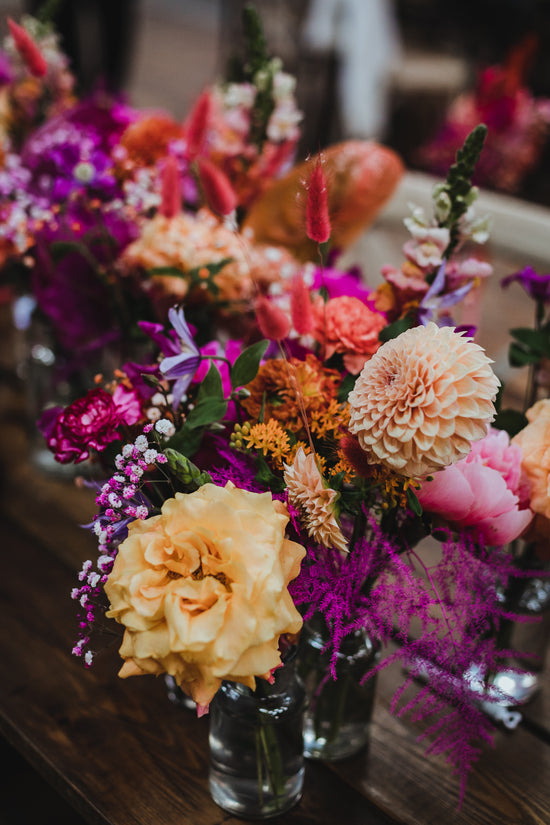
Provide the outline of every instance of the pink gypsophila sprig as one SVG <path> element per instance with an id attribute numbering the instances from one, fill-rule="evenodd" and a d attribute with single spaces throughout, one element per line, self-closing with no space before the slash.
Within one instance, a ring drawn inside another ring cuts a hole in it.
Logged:
<path id="1" fill-rule="evenodd" d="M 78 576 L 80 585 L 72 589 L 71 597 L 79 603 L 81 610 L 78 615 L 79 634 L 72 649 L 73 655 L 84 658 L 85 667 L 91 666 L 94 654 L 89 644 L 98 614 L 105 609 L 103 587 L 111 570 L 119 545 L 127 537 L 129 524 L 136 519 L 147 519 L 155 509 L 142 490 L 145 474 L 153 467 L 165 464 L 167 460 L 163 453 L 157 450 L 158 440 L 151 442 L 148 437 L 154 426 L 160 437 L 165 428 L 162 424 L 164 418 L 155 425 L 149 423 L 132 444 L 126 444 L 115 460 L 117 472 L 100 487 L 96 500 L 100 509 L 90 526 L 98 539 L 98 557 L 94 565 L 90 559 L 85 562 Z"/>

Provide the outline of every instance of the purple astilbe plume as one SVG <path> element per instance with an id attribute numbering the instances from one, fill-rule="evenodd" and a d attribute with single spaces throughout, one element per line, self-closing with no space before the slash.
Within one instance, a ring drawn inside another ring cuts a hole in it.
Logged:
<path id="1" fill-rule="evenodd" d="M 488 548 L 466 533 L 456 536 L 446 533 L 441 548 L 441 560 L 428 568 L 414 549 L 405 553 L 411 565 L 419 567 L 425 579 L 423 583 L 426 599 L 419 601 L 413 609 L 403 609 L 402 600 L 406 597 L 388 570 L 383 573 L 373 593 L 374 610 L 383 601 L 385 610 L 394 606 L 397 629 L 393 636 L 402 646 L 382 662 L 383 667 L 398 658 L 409 671 L 409 676 L 393 697 L 392 710 L 400 715 L 411 713 L 413 720 L 425 722 L 431 721 L 419 738 L 432 740 L 427 753 L 445 753 L 461 779 L 461 799 L 464 795 L 467 773 L 480 750 L 475 741 L 490 741 L 493 725 L 481 706 L 482 702 L 497 702 L 501 697 L 486 690 L 485 679 L 511 651 L 497 649 L 497 636 L 502 619 L 510 617 L 503 611 L 498 592 L 498 583 L 506 583 L 513 570 L 509 559 L 496 548 Z M 418 678 L 426 683 L 412 698 L 400 706 L 406 690 Z M 412 618 L 420 620 L 421 630 L 410 638 Z"/>
<path id="2" fill-rule="evenodd" d="M 214 485 L 223 486 L 230 480 L 237 487 L 253 492 L 264 492 L 265 490 L 255 479 L 256 470 L 253 459 L 245 454 L 236 451 L 223 446 L 225 442 L 221 439 L 216 439 L 215 454 L 216 462 L 223 459 L 224 465 L 217 463 L 215 468 L 209 471 Z"/>
<path id="3" fill-rule="evenodd" d="M 511 651 L 498 650 L 496 639 L 501 620 L 510 616 L 503 611 L 498 593 L 498 585 L 506 583 L 513 570 L 509 559 L 497 548 L 487 548 L 467 534 L 454 536 L 443 530 L 440 559 L 429 567 L 423 562 L 418 550 L 404 548 L 370 520 L 366 537 L 358 541 L 349 556 L 317 546 L 310 546 L 299 577 L 290 586 L 295 605 L 302 605 L 305 622 L 318 612 L 324 617 L 330 636 L 326 646 L 332 652 L 331 663 L 332 677 L 336 678 L 337 653 L 345 636 L 361 626 L 384 644 L 396 641 L 397 649 L 387 655 L 365 678 L 370 678 L 381 669 L 398 660 L 407 669 L 408 675 L 393 697 L 391 710 L 399 715 L 408 714 L 427 725 L 419 739 L 430 739 L 429 753 L 445 753 L 461 779 L 461 798 L 464 793 L 468 770 L 479 753 L 477 742 L 490 741 L 494 726 L 481 704 L 502 699 L 496 692 L 487 693 L 485 679 Z M 415 689 L 413 698 L 407 696 L 411 688 Z"/>

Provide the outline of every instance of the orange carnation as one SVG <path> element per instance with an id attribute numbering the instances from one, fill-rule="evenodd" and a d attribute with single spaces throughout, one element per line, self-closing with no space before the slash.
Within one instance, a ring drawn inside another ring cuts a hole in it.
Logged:
<path id="1" fill-rule="evenodd" d="M 321 298 L 314 307 L 315 324 L 312 334 L 322 345 L 325 359 L 329 358 L 335 353 L 342 353 L 345 368 L 352 374 L 358 374 L 365 363 L 380 347 L 379 334 L 386 324 L 386 319 L 381 313 L 372 310 L 355 296 L 342 296 L 331 299 L 325 303 Z"/>

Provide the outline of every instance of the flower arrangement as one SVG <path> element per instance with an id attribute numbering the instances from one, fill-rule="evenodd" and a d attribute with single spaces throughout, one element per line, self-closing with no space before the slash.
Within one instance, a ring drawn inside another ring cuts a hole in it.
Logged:
<path id="1" fill-rule="evenodd" d="M 85 332 L 97 319 L 65 303 L 56 323 L 66 345 L 102 340 L 108 305 L 119 320 L 132 310 L 127 324 L 116 328 L 123 341 L 136 334 L 151 343 L 142 364 L 126 360 L 68 406 L 47 408 L 39 426 L 59 463 L 94 461 L 103 480 L 96 485 L 98 511 L 91 526 L 98 540 L 98 558 L 85 564 L 72 594 L 79 607 L 79 634 L 73 652 L 91 666 L 104 617 L 123 627 L 121 676 L 168 673 L 204 713 L 227 681 L 252 689 L 274 680 L 303 625 L 320 618 L 326 629 L 327 679 L 335 677 L 338 654 L 351 635 L 363 629 L 379 644 L 397 643 L 364 678 L 399 659 L 409 673 L 394 699 L 394 710 L 426 720 L 431 752 L 446 753 L 464 781 L 481 741 L 489 739 L 493 725 L 486 711 L 507 699 L 489 685 L 502 657 L 495 636 L 505 612 L 498 590 L 516 570 L 505 547 L 533 525 L 533 515 L 549 518 L 537 433 L 546 431 L 547 412 L 541 399 L 517 425 L 512 442 L 496 405 L 499 382 L 483 349 L 476 342 L 472 314 L 478 289 L 492 268 L 471 251 L 488 239 L 488 220 L 473 213 L 477 190 L 470 184 L 487 135 L 484 125 L 473 129 L 433 197 L 433 217 L 413 207 L 402 267 L 384 267 L 382 285 L 369 290 L 358 271 L 341 272 L 337 265 L 339 250 L 367 223 L 398 180 L 401 164 L 377 146 L 373 155 L 389 177 L 374 193 L 367 184 L 373 148 L 353 142 L 329 150 L 266 185 L 288 162 L 298 120 L 287 79 L 267 56 L 254 16 L 247 18 L 252 60 L 232 82 L 202 95 L 182 128 L 168 117 L 145 115 L 123 105 L 91 100 L 68 109 L 31 134 L 16 163 L 28 184 L 24 204 L 18 203 L 12 181 L 3 207 L 18 212 L 24 240 L 13 260 L 29 254 L 36 298 L 53 320 L 57 294 L 69 303 L 75 268 L 86 279 L 88 300 L 99 290 L 97 327 Z M 536 292 L 539 311 L 535 337 L 516 330 L 516 357 L 539 367 L 536 389 L 548 347 L 542 309 L 548 291 L 537 274 L 523 273 L 515 277 Z M 36 191 L 44 171 L 32 176 L 55 145 L 57 195 Z M 424 560 L 425 539 L 437 548 L 437 561 Z M 416 678 L 424 681 L 412 700 L 403 697 Z"/>
<path id="2" fill-rule="evenodd" d="M 247 297 L 255 332 L 245 341 L 220 335 L 205 344 L 198 343 L 181 307 L 168 310 L 169 330 L 149 321 L 140 325 L 160 349 L 158 359 L 144 368 L 129 365 L 66 409 L 52 411 L 44 430 L 58 461 L 81 460 L 92 453 L 109 477 L 97 490 L 98 513 L 92 526 L 99 543 L 98 560 L 86 563 L 72 596 L 80 603 L 80 633 L 73 652 L 91 665 L 94 655 L 92 628 L 104 613 L 124 626 L 121 676 L 168 672 L 205 712 L 224 678 L 252 686 L 280 664 L 280 639 L 294 639 L 304 621 L 323 616 L 333 677 L 340 649 L 350 635 L 364 627 L 379 643 L 398 642 L 395 652 L 384 656 L 373 672 L 399 658 L 410 674 L 394 699 L 394 710 L 434 721 L 426 727 L 433 752 L 446 752 L 464 780 L 477 751 L 475 739 L 489 739 L 492 726 L 486 707 L 503 702 L 503 695 L 487 688 L 502 656 L 494 635 L 504 614 L 498 589 L 514 572 L 514 562 L 504 546 L 526 532 L 538 505 L 519 437 L 492 428 L 499 382 L 483 349 L 474 342 L 472 325 L 457 325 L 450 314 L 488 275 L 488 265 L 462 249 L 487 239 L 487 221 L 475 218 L 472 207 L 476 193 L 468 181 L 482 148 L 485 131 L 481 126 L 471 134 L 443 184 L 435 188 L 433 220 L 416 210 L 406 222 L 412 234 L 401 270 L 384 269 L 385 282 L 371 292 L 351 274 L 337 273 L 330 258 L 318 267 L 305 263 L 278 293 Z M 304 212 L 308 232 L 322 252 L 331 223 L 323 165 L 312 166 Z M 424 560 L 424 539 L 431 537 L 439 549 L 436 563 Z M 413 699 L 399 704 L 406 690 L 418 677 L 426 682 Z"/>
<path id="3" fill-rule="evenodd" d="M 529 35 L 515 46 L 502 64 L 486 67 L 479 72 L 475 88 L 460 95 L 452 102 L 439 129 L 433 138 L 420 148 L 417 159 L 420 166 L 436 175 L 443 174 L 466 136 L 477 123 L 484 122 L 489 130 L 485 151 L 476 170 L 476 182 L 491 189 L 513 194 L 519 191 L 526 176 L 535 169 L 547 141 L 550 121 L 550 99 L 533 97 L 525 78 L 538 41 L 535 35 Z"/>

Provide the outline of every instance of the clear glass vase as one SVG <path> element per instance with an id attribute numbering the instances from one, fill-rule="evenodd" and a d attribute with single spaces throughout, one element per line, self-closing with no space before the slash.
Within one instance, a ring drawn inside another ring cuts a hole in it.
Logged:
<path id="1" fill-rule="evenodd" d="M 210 706 L 210 759 L 209 782 L 212 798 L 223 810 L 248 818 L 266 819 L 288 811 L 301 798 L 304 772 L 301 734 L 305 695 L 303 686 L 297 677 L 293 662 L 288 662 L 275 672 L 274 685 L 258 678 L 256 692 L 236 682 L 224 681 Z"/>
<path id="2" fill-rule="evenodd" d="M 331 668 L 332 651 L 326 647 L 329 638 L 327 626 L 322 617 L 315 615 L 312 620 L 305 623 L 301 634 L 298 655 L 298 671 L 304 682 L 306 690 L 307 704 L 304 716 L 304 755 L 309 758 L 333 761 L 346 758 L 356 753 L 368 744 L 376 686 L 376 674 L 365 681 L 369 671 L 378 662 L 380 655 L 380 644 L 363 629 L 357 630 L 344 638 L 336 659 L 336 680 L 332 677 Z"/>
<path id="3" fill-rule="evenodd" d="M 502 621 L 498 639 L 498 647 L 517 653 L 517 657 L 510 657 L 505 665 L 491 676 L 491 684 L 503 695 L 502 704 L 522 705 L 531 700 L 541 687 L 550 636 L 550 562 L 539 560 L 534 554 L 532 546 L 528 546 L 521 561 L 521 567 L 530 571 L 530 575 L 512 578 L 507 589 L 501 592 L 501 601 L 507 612 L 518 616 L 518 620 L 507 619 Z"/>
<path id="4" fill-rule="evenodd" d="M 183 691 L 178 685 L 175 678 L 168 674 L 164 674 L 164 680 L 169 701 L 178 707 L 196 712 L 197 706 L 194 700 Z"/>

